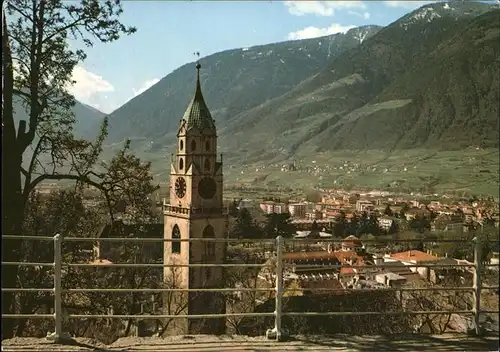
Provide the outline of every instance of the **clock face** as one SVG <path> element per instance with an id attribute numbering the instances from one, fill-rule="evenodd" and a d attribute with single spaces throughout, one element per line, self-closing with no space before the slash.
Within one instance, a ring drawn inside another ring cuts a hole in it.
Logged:
<path id="1" fill-rule="evenodd" d="M 176 179 L 175 184 L 175 192 L 178 198 L 183 198 L 186 192 L 186 181 L 181 177 L 180 177 Z"/>
<path id="2" fill-rule="evenodd" d="M 203 177 L 200 181 L 198 185 L 198 192 L 201 198 L 206 199 L 210 199 L 214 197 L 217 188 L 216 183 L 213 178 L 207 177 Z"/>

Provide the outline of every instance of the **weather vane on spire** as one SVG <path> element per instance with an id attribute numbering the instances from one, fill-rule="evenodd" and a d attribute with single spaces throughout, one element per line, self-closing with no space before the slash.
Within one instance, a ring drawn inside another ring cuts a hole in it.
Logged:
<path id="1" fill-rule="evenodd" d="M 200 56 L 200 54 L 197 50 L 197 52 L 194 52 L 193 55 L 196 56 L 197 60 L 197 68 L 201 67 L 199 60 Z"/>

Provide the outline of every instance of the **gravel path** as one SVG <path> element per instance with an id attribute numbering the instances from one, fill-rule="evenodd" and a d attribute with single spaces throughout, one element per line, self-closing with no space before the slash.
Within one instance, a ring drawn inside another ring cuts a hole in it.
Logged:
<path id="1" fill-rule="evenodd" d="M 2 341 L 2 351 L 159 351 L 171 351 L 182 352 L 193 351 L 216 352 L 265 351 L 434 351 L 498 351 L 498 335 L 485 338 L 477 338 L 464 335 L 455 335 L 446 334 L 438 336 L 412 335 L 386 337 L 382 336 L 348 336 L 344 335 L 326 336 L 299 336 L 284 342 L 274 342 L 262 337 L 228 336 L 217 337 L 204 335 L 190 336 L 177 336 L 166 338 L 122 338 L 107 346 L 95 340 L 84 338 L 76 338 L 72 345 L 57 345 L 44 339 L 32 338 L 15 338 Z"/>

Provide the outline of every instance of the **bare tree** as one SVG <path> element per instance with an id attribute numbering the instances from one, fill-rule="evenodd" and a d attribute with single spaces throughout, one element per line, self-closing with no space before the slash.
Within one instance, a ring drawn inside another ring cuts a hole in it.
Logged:
<path id="1" fill-rule="evenodd" d="M 407 310 L 426 311 L 446 311 L 469 310 L 472 306 L 472 296 L 471 292 L 463 291 L 450 291 L 446 289 L 449 287 L 466 286 L 467 282 L 461 282 L 459 272 L 455 270 L 448 270 L 443 279 L 438 285 L 430 282 L 418 281 L 413 283 L 414 287 L 432 288 L 442 289 L 438 291 L 406 291 L 403 295 L 404 305 Z M 420 331 L 426 328 L 430 330 L 430 333 L 439 334 L 450 331 L 449 325 L 454 313 L 440 313 L 438 314 L 424 314 L 412 317 L 412 322 L 415 330 Z"/>

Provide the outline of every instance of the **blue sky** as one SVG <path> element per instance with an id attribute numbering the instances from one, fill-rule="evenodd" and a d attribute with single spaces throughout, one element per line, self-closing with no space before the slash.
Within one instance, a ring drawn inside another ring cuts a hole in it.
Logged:
<path id="1" fill-rule="evenodd" d="M 145 90 L 178 67 L 194 60 L 193 52 L 199 51 L 202 57 L 224 50 L 294 39 L 300 39 L 342 32 L 352 27 L 371 24 L 386 25 L 394 21 L 406 13 L 431 1 L 240 1 L 124 1 L 122 22 L 137 27 L 137 32 L 114 43 L 96 45 L 87 51 L 89 57 L 74 70 L 74 78 L 77 82 L 71 89 L 78 100 L 93 106 L 108 114 Z M 81 43 L 71 43 L 80 47 Z"/>

